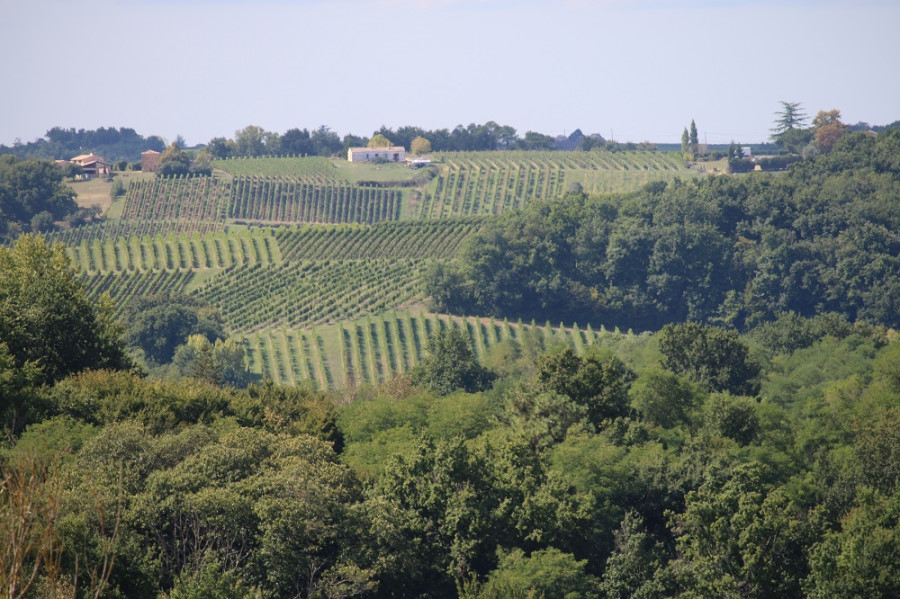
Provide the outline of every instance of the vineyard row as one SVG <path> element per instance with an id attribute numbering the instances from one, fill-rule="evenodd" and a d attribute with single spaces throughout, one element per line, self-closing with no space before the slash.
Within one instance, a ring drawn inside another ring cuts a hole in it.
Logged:
<path id="1" fill-rule="evenodd" d="M 270 329 L 238 336 L 245 346 L 251 370 L 279 384 L 297 385 L 309 380 L 319 389 L 348 389 L 363 384 L 379 383 L 410 370 L 420 362 L 427 349 L 428 339 L 434 331 L 450 327 L 461 330 L 468 337 L 477 356 L 484 358 L 498 344 L 512 340 L 524 345 L 531 344 L 542 349 L 558 346 L 567 346 L 580 353 L 589 347 L 633 338 L 631 334 L 579 328 L 577 324 L 570 326 L 558 326 L 515 323 L 472 317 L 452 317 L 423 312 L 403 311 L 367 317 L 359 320 L 301 330 L 285 328 Z"/>

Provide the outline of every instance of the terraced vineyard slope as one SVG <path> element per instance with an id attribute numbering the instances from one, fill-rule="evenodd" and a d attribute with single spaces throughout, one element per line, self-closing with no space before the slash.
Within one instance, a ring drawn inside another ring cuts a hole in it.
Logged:
<path id="1" fill-rule="evenodd" d="M 677 155 L 647 151 L 611 152 L 496 152 L 435 154 L 434 160 L 441 173 L 424 192 L 414 197 L 406 212 L 413 218 L 438 219 L 451 216 L 494 215 L 521 207 L 533 199 L 558 197 L 566 193 L 570 184 L 577 183 L 589 194 L 633 191 L 651 181 L 665 181 L 696 176 Z"/>
<path id="2" fill-rule="evenodd" d="M 408 259 L 364 259 L 360 260 L 301 260 L 274 267 L 229 268 L 211 279 L 197 291 L 197 295 L 219 307 L 231 327 L 236 330 L 251 331 L 272 326 L 305 327 L 355 318 L 365 314 L 376 314 L 422 299 L 419 282 L 424 262 Z"/>
<path id="3" fill-rule="evenodd" d="M 328 226 L 307 225 L 302 227 L 280 228 L 275 234 L 285 259 L 319 260 L 324 259 L 404 258 L 412 259 L 443 258 L 454 254 L 464 239 L 478 229 L 482 220 L 469 218 L 448 220 L 441 222 L 402 222 L 384 223 L 373 226 L 348 225 Z"/>

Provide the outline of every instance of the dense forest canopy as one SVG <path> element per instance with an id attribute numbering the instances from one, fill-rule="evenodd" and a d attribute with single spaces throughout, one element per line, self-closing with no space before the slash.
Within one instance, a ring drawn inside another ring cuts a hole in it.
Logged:
<path id="1" fill-rule="evenodd" d="M 756 176 L 707 178 L 687 183 L 652 183 L 636 194 L 614 197 L 587 197 L 581 194 L 535 203 L 488 225 L 468 242 L 457 262 L 437 265 L 429 272 L 427 286 L 436 310 L 541 320 L 549 318 L 613 324 L 653 331 L 666 323 L 694 320 L 745 328 L 772 319 L 778 312 L 791 311 L 808 316 L 827 311 L 894 327 L 900 326 L 900 217 L 896 205 L 900 186 L 900 129 L 892 129 L 875 137 L 861 132 L 842 137 L 831 153 L 798 163 L 783 177 Z"/>

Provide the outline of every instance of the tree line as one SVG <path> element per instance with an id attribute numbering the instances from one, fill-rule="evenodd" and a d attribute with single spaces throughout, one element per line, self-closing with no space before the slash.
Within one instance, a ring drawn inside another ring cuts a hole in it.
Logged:
<path id="1" fill-rule="evenodd" d="M 69 159 L 78 155 L 93 152 L 111 161 L 140 161 L 142 151 L 153 150 L 161 152 L 165 149 L 165 142 L 161 137 L 154 135 L 144 137 L 131 128 L 100 127 L 95 130 L 55 127 L 47 131 L 44 137 L 23 144 L 18 142 L 10 146 L 0 145 L 0 155 L 11 154 L 24 158 L 61 159 Z"/>
<path id="2" fill-rule="evenodd" d="M 842 136 L 831 152 L 793 164 L 785 176 L 711 177 L 691 182 L 651 183 L 635 194 L 590 198 L 576 191 L 561 199 L 533 202 L 523 210 L 489 223 L 466 242 L 455 261 L 437 263 L 428 271 L 424 285 L 435 310 L 513 318 L 566 320 L 657 331 L 668 322 L 702 321 L 746 330 L 788 310 L 806 316 L 831 311 L 891 327 L 899 326 L 897 299 L 900 295 L 900 222 L 893 207 L 900 174 L 900 129 L 892 128 L 876 136 L 860 132 Z"/>

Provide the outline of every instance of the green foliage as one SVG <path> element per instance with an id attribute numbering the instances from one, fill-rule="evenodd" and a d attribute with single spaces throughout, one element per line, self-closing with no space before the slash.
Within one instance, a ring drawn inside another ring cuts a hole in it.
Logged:
<path id="1" fill-rule="evenodd" d="M 778 145 L 793 153 L 799 153 L 802 148 L 812 140 L 812 132 L 804 128 L 807 122 L 808 118 L 799 102 L 780 101 L 781 110 L 776 114 L 777 118 L 771 131 L 771 139 Z"/>
<path id="2" fill-rule="evenodd" d="M 629 389 L 630 405 L 646 421 L 665 428 L 672 428 L 690 423 L 695 409 L 702 400 L 703 392 L 688 380 L 670 372 L 655 369 L 642 372 L 635 380 Z"/>
<path id="3" fill-rule="evenodd" d="M 827 335 L 840 339 L 846 337 L 854 332 L 854 326 L 842 315 L 834 313 L 823 314 L 805 318 L 793 312 L 780 313 L 774 321 L 760 324 L 752 332 L 752 336 L 771 351 L 778 353 L 794 353 L 796 350 L 810 346 Z M 857 327 L 862 328 L 864 324 L 858 323 Z"/>
<path id="4" fill-rule="evenodd" d="M 425 292 L 445 303 L 451 312 L 490 314 L 523 320 L 557 318 L 655 331 L 668 323 L 690 320 L 749 328 L 790 311 L 805 317 L 828 312 L 885 326 L 898 326 L 896 298 L 900 271 L 898 257 L 900 223 L 890 205 L 898 190 L 898 171 L 892 167 L 900 129 L 889 129 L 875 138 L 861 133 L 847 134 L 836 143 L 831 153 L 793 164 L 785 176 L 724 177 L 646 186 L 636 194 L 554 202 L 532 201 L 519 212 L 490 223 L 466 241 L 447 276 L 430 279 Z"/>
<path id="5" fill-rule="evenodd" d="M 12 248 L 0 248 L 0 342 L 4 342 L 19 369 L 29 363 L 40 368 L 45 381 L 58 380 L 67 374 L 89 368 L 128 368 L 130 364 L 119 336 L 121 332 L 111 319 L 111 308 L 106 304 L 95 305 L 88 300 L 84 287 L 78 280 L 62 247 L 48 245 L 42 238 L 26 235 L 20 238 Z"/>
<path id="6" fill-rule="evenodd" d="M 760 421 L 757 412 L 757 403 L 755 399 L 748 397 L 732 396 L 726 393 L 713 393 L 708 396 L 701 409 L 703 422 L 708 431 L 713 434 L 731 439 L 742 445 L 750 444 L 756 440 L 760 430 Z"/>
<path id="7" fill-rule="evenodd" d="M 604 422 L 625 414 L 627 407 L 627 391 L 633 375 L 618 358 L 612 355 L 604 355 L 593 352 L 579 358 L 570 348 L 543 356 L 538 360 L 535 385 L 538 392 L 548 392 L 562 395 L 585 407 L 587 416 L 590 422 L 598 426 Z"/>
<path id="8" fill-rule="evenodd" d="M 727 391 L 736 395 L 756 395 L 759 391 L 760 365 L 750 357 L 748 346 L 740 340 L 736 332 L 703 325 L 698 323 L 690 322 L 677 325 L 667 325 L 661 330 L 659 343 L 663 357 L 662 366 L 677 374 L 683 374 L 707 388 L 714 391 Z"/>
<path id="9" fill-rule="evenodd" d="M 432 150 L 431 142 L 427 139 L 421 136 L 417 136 L 410 142 L 410 153 L 418 156 L 430 154 Z"/>
<path id="10" fill-rule="evenodd" d="M 835 597 L 892 597 L 900 594 L 900 584 L 896 575 L 900 565 L 900 493 L 895 487 L 892 493 L 885 494 L 869 491 L 863 493 L 859 505 L 842 519 L 840 529 L 827 533 L 821 541 L 812 547 L 810 559 L 810 575 L 804 586 L 808 597 L 816 598 Z"/>
<path id="11" fill-rule="evenodd" d="M 601 596 L 610 599 L 648 599 L 652 597 L 665 596 L 669 591 L 662 580 L 667 556 L 662 544 L 654 539 L 647 531 L 642 518 L 629 510 L 616 533 L 614 551 L 607 560 L 600 588 Z"/>
<path id="12" fill-rule="evenodd" d="M 181 375 L 219 385 L 241 388 L 245 387 L 257 378 L 248 369 L 243 345 L 232 339 L 210 341 L 205 335 L 190 335 L 184 345 L 179 346 L 173 357 L 173 364 Z"/>
<path id="13" fill-rule="evenodd" d="M 221 565 L 216 559 L 206 559 L 200 567 L 193 571 L 187 568 L 179 575 L 172 590 L 165 596 L 169 599 L 205 599 L 211 597 L 226 599 L 243 599 L 254 596 L 252 589 L 248 587 L 242 577 L 233 570 L 221 572 Z"/>
<path id="14" fill-rule="evenodd" d="M 260 384 L 250 384 L 244 392 L 236 393 L 232 406 L 240 422 L 246 426 L 261 427 L 275 434 L 299 435 L 304 434 L 332 443 L 336 452 L 340 452 L 343 446 L 343 433 L 337 428 L 335 410 L 328 396 L 301 388 L 280 386 L 267 382 Z"/>
<path id="15" fill-rule="evenodd" d="M 441 395 L 445 395 L 457 389 L 461 389 L 471 393 L 488 389 L 496 378 L 496 374 L 479 365 L 468 341 L 458 329 L 452 328 L 444 330 L 440 330 L 433 334 L 428 343 L 428 354 L 412 372 L 412 382 Z"/>
<path id="16" fill-rule="evenodd" d="M 366 146 L 370 148 L 385 147 L 391 147 L 393 144 L 387 137 L 382 134 L 378 133 L 371 138 Z"/>
<path id="17" fill-rule="evenodd" d="M 527 556 L 520 549 L 515 549 L 508 553 L 502 553 L 499 557 L 499 564 L 477 594 L 478 599 L 522 599 L 534 597 L 541 597 L 545 599 L 578 599 L 597 596 L 597 580 L 585 571 L 586 561 L 580 561 L 568 554 L 552 548 L 536 551 Z"/>
<path id="18" fill-rule="evenodd" d="M 148 149 L 162 152 L 165 146 L 162 139 L 154 135 L 144 137 L 131 128 L 100 127 L 95 130 L 55 127 L 46 132 L 45 136 L 34 141 L 9 147 L 0 145 L 0 153 L 5 154 L 11 153 L 20 156 L 50 159 L 66 159 L 90 151 L 113 160 L 140 160 L 140 153 Z"/>
<path id="19" fill-rule="evenodd" d="M 225 337 L 223 322 L 217 310 L 204 301 L 185 295 L 164 295 L 135 298 L 127 307 L 124 314 L 124 320 L 127 324 L 126 340 L 131 346 L 141 349 L 150 364 L 159 365 L 171 362 L 177 347 L 187 342 L 189 335 L 201 335 L 211 342 Z"/>
<path id="20" fill-rule="evenodd" d="M 770 491 L 765 482 L 765 470 L 757 463 L 748 463 L 736 467 L 733 473 L 722 480 L 711 480 L 687 495 L 684 513 L 676 517 L 676 541 L 679 557 L 670 565 L 683 597 L 779 597 L 800 596 L 802 583 L 809 571 L 806 550 L 821 536 L 823 526 L 821 510 L 804 512 L 777 489 Z"/>
<path id="21" fill-rule="evenodd" d="M 496 523 L 492 521 L 491 514 L 499 499 L 489 488 L 486 464 L 459 442 L 424 443 L 419 445 L 413 454 L 408 456 L 394 456 L 387 465 L 373 490 L 368 506 L 376 569 L 383 588 L 392 596 L 415 596 L 425 592 L 435 595 L 446 595 L 481 567 L 484 560 L 490 561 L 494 540 L 491 533 Z"/>
<path id="22" fill-rule="evenodd" d="M 0 156 L 0 222 L 3 226 L 0 230 L 0 238 L 14 239 L 10 229 L 21 228 L 37 224 L 36 232 L 42 230 L 54 220 L 62 220 L 66 215 L 74 213 L 77 207 L 74 200 L 75 194 L 71 189 L 63 184 L 64 173 L 52 161 L 32 159 L 23 160 L 11 155 Z M 50 216 L 41 216 L 37 221 L 33 219 L 45 213 Z"/>
<path id="23" fill-rule="evenodd" d="M 174 142 L 161 154 L 160 161 L 156 173 L 157 177 L 164 177 L 185 176 L 189 174 L 191 163 L 190 156 L 179 146 Z"/>
<path id="24" fill-rule="evenodd" d="M 134 597 L 269 596 L 660 597 L 890 596 L 895 593 L 898 448 L 900 347 L 877 329 L 857 327 L 841 340 L 829 334 L 792 354 L 780 353 L 765 365 L 799 382 L 782 407 L 767 398 L 772 380 L 763 387 L 763 400 L 701 390 L 699 384 L 651 365 L 647 355 L 634 362 L 635 378 L 618 357 L 593 349 L 580 356 L 561 349 L 538 355 L 532 371 L 509 369 L 507 383 L 484 393 L 455 392 L 442 396 L 417 389 L 404 377 L 379 387 L 361 387 L 339 398 L 346 403 L 335 411 L 332 397 L 303 388 L 252 385 L 241 391 L 196 381 L 149 381 L 124 372 L 94 371 L 73 375 L 42 391 L 5 375 L 0 383 L 32 395 L 37 416 L 12 448 L 0 452 L 0 466 L 8 482 L 10 465 L 34 459 L 54 465 L 22 479 L 21 496 L 53 500 L 27 503 L 26 534 L 41 535 L 51 520 L 60 558 L 57 571 L 27 552 L 25 562 L 39 570 L 38 593 L 72 583 L 77 563 L 81 592 L 102 584 L 109 595 Z M 828 352 L 852 364 L 845 370 L 801 378 L 804 358 L 814 371 Z M 0 346 L 0 363 L 11 376 L 20 374 Z"/>

